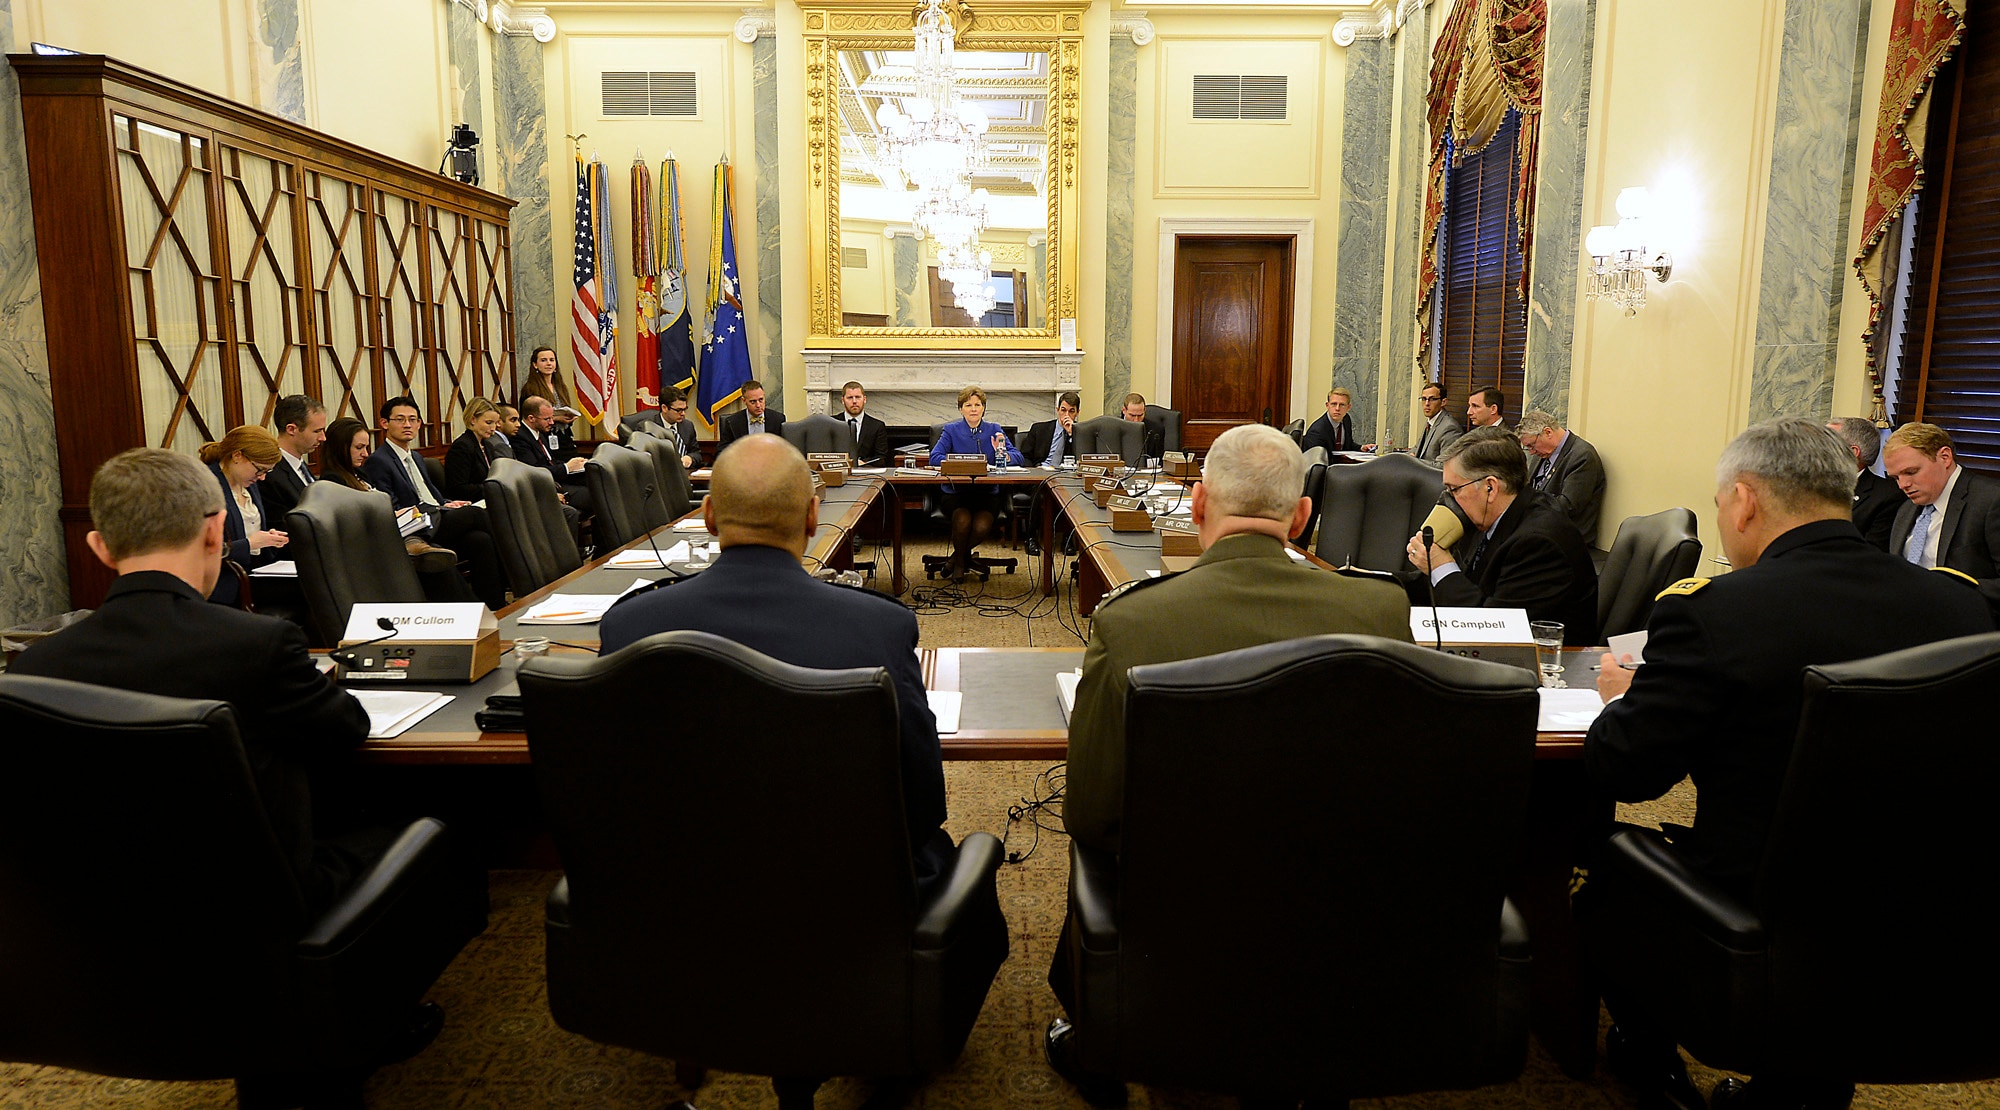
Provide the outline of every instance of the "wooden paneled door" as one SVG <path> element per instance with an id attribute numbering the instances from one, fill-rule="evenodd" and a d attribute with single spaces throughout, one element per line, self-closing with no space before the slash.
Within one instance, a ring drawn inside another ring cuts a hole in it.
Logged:
<path id="1" fill-rule="evenodd" d="M 1225 430 L 1246 423 L 1284 424 L 1289 408 L 1294 253 L 1294 237 L 1240 238 L 1181 236 L 1176 239 L 1171 406 L 1184 413 L 1184 445 L 1191 450 L 1204 450 Z"/>

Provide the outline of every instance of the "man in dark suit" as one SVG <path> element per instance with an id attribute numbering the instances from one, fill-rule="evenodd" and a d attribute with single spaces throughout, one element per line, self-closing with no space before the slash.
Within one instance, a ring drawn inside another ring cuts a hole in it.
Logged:
<path id="1" fill-rule="evenodd" d="M 1521 446 L 1533 456 L 1529 485 L 1546 496 L 1574 523 L 1588 545 L 1596 546 L 1606 473 L 1595 447 L 1563 426 L 1544 410 L 1532 409 L 1523 415 L 1515 430 Z"/>
<path id="2" fill-rule="evenodd" d="M 1056 418 L 1032 424 L 1020 437 L 1018 446 L 1028 466 L 1060 467 L 1064 458 L 1075 454 L 1074 440 L 1076 423 L 1080 410 L 1080 395 L 1073 390 L 1059 395 Z M 1064 517 L 1059 514 L 1055 524 L 1056 531 L 1062 535 L 1064 554 L 1075 554 L 1075 536 Z M 1045 485 L 1037 485 L 1030 496 L 1026 520 L 1039 521 L 1040 499 L 1047 494 Z M 1040 537 L 1030 534 L 1025 541 L 1026 554 L 1037 557 L 1041 552 Z"/>
<path id="3" fill-rule="evenodd" d="M 1326 412 L 1309 426 L 1300 444 L 1301 451 L 1308 451 L 1316 447 L 1324 447 L 1329 453 L 1338 451 L 1373 450 L 1374 444 L 1358 444 L 1354 435 L 1350 410 L 1352 402 L 1351 394 L 1345 387 L 1335 387 L 1329 392 L 1326 403 Z"/>
<path id="4" fill-rule="evenodd" d="M 416 454 L 414 449 L 421 418 L 413 398 L 405 396 L 389 399 L 380 408 L 380 424 L 385 439 L 363 466 L 363 475 L 375 489 L 388 493 L 398 511 L 417 506 L 430 517 L 434 542 L 458 553 L 469 565 L 469 580 L 473 593 L 490 608 L 499 609 L 506 604 L 506 584 L 491 536 L 491 528 L 485 509 L 462 500 L 448 500 L 442 493 L 445 484 L 442 468 L 435 461 Z"/>
<path id="5" fill-rule="evenodd" d="M 1472 391 L 1467 404 L 1467 432 L 1484 427 L 1504 427 L 1505 394 L 1499 389 L 1491 386 Z"/>
<path id="6" fill-rule="evenodd" d="M 516 460 L 544 468 L 556 480 L 560 500 L 575 508 L 580 517 L 589 517 L 593 513 L 594 503 L 585 478 L 585 461 L 568 438 L 568 431 L 556 421 L 554 405 L 544 397 L 532 396 L 523 400 L 521 407 L 521 428 L 512 436 Z"/>
<path id="7" fill-rule="evenodd" d="M 273 409 L 273 422 L 282 455 L 281 462 L 260 482 L 265 528 L 283 530 L 286 516 L 295 507 L 306 486 L 318 478 L 309 464 L 325 438 L 328 421 L 325 407 L 319 400 L 303 395 L 289 395 L 279 399 Z"/>
<path id="8" fill-rule="evenodd" d="M 485 441 L 490 459 L 507 458 L 516 459 L 513 437 L 520 429 L 521 421 L 518 407 L 505 402 L 495 402 L 502 422 Z"/>
<path id="9" fill-rule="evenodd" d="M 818 504 L 803 456 L 781 438 L 768 434 L 746 438 L 718 457 L 702 509 L 704 521 L 722 548 L 717 560 L 697 577 L 671 587 L 631 594 L 608 611 L 600 624 L 601 652 L 608 654 L 655 633 L 684 629 L 711 632 L 788 663 L 815 668 L 886 667 L 894 683 L 900 718 L 902 783 L 909 835 L 920 885 L 944 874 L 955 849 L 941 826 L 946 814 L 941 752 L 917 657 L 918 624 L 907 608 L 885 594 L 822 583 L 805 572 L 800 560 L 818 524 Z"/>
<path id="10" fill-rule="evenodd" d="M 1689 578 L 1664 591 L 1652 613 L 1642 663 L 1635 671 L 1604 655 L 1598 689 L 1608 703 L 1586 737 L 1585 760 L 1593 785 L 1607 797 L 1628 803 L 1654 799 L 1692 774 L 1698 797 L 1694 828 L 1673 836 L 1676 852 L 1717 885 L 1741 898 L 1750 898 L 1797 732 L 1805 667 L 1848 661 L 1948 638 L 1991 631 L 1994 623 L 1962 578 L 1920 569 L 1868 546 L 1850 522 L 1852 455 L 1841 441 L 1811 419 L 1789 418 L 1757 425 L 1739 436 L 1722 454 L 1716 516 L 1720 543 L 1734 570 L 1716 579 Z M 1639 1104 L 1702 1107 L 1672 1042 L 1645 1014 L 1622 1002 L 1619 983 L 1606 982 L 1605 996 L 1617 1024 L 1607 1042 L 1614 1068 L 1649 1096 Z M 1587 931 L 1592 905 L 1587 881 L 1573 903 Z M 1776 1092 L 1761 1075 L 1753 1086 Z"/>
<path id="11" fill-rule="evenodd" d="M 1891 530 L 1889 552 L 1921 566 L 1950 568 L 1976 580 L 1980 591 L 2000 620 L 2000 485 L 1958 466 L 1949 434 L 1934 424 L 1906 424 L 1891 434 L 1884 447 L 1885 470 L 1909 501 L 1900 507 Z"/>
<path id="12" fill-rule="evenodd" d="M 1466 540 L 1467 560 L 1462 568 L 1449 552 L 1424 544 L 1421 534 L 1412 537 L 1407 548 L 1411 563 L 1432 581 L 1428 594 L 1420 579 L 1409 583 L 1411 601 L 1428 600 L 1432 592 L 1438 605 L 1526 609 L 1530 620 L 1562 622 L 1567 644 L 1574 646 L 1597 644 L 1597 582 L 1588 547 L 1570 519 L 1545 496 L 1529 487 L 1525 458 L 1515 438 L 1503 429 L 1469 431 L 1448 451 L 1443 468 L 1445 489 L 1475 530 Z"/>
<path id="13" fill-rule="evenodd" d="M 1135 392 L 1125 395 L 1119 413 L 1121 419 L 1133 423 L 1146 424 L 1147 400 L 1140 394 Z M 1142 450 L 1146 458 L 1159 458 L 1163 450 L 1164 428 L 1158 425 L 1150 425 L 1146 427 Z"/>
<path id="14" fill-rule="evenodd" d="M 843 411 L 837 418 L 849 426 L 851 442 L 850 453 L 857 466 L 879 466 L 885 463 L 890 453 L 887 427 L 884 422 L 866 413 L 865 408 L 867 400 L 864 388 L 859 381 L 848 381 L 843 387 L 842 401 Z"/>
<path id="15" fill-rule="evenodd" d="M 732 444 L 735 440 L 756 434 L 782 435 L 785 418 L 782 412 L 767 408 L 765 390 L 759 382 L 751 380 L 745 383 L 740 394 L 744 407 L 742 411 L 725 415 L 718 423 L 719 437 L 718 453 Z"/>
<path id="16" fill-rule="evenodd" d="M 690 404 L 684 392 L 675 386 L 663 387 L 661 394 L 661 411 L 665 418 L 659 433 L 679 454 L 684 470 L 690 473 L 699 467 L 702 461 L 702 454 L 694 424 L 687 419 Z"/>
<path id="17" fill-rule="evenodd" d="M 351 842 L 315 843 L 310 773 L 322 761 L 359 745 L 369 732 L 369 718 L 358 702 L 315 668 L 300 628 L 288 622 L 205 602 L 218 577 L 223 540 L 223 494 L 211 473 L 192 458 L 164 450 L 141 448 L 122 453 L 102 466 L 93 480 L 90 509 L 96 529 L 85 540 L 97 558 L 119 573 L 102 605 L 83 621 L 38 642 L 10 667 L 15 674 L 68 679 L 165 696 L 224 700 L 232 704 L 261 805 L 312 914 L 326 909 L 365 866 L 370 859 Z"/>
<path id="18" fill-rule="evenodd" d="M 1885 551 L 1889 550 L 1892 529 L 1899 509 L 1908 502 L 1894 481 L 1874 473 L 1873 468 L 1881 452 L 1882 436 L 1872 420 L 1860 416 L 1835 419 L 1827 425 L 1846 444 L 1853 455 L 1858 469 L 1852 501 L 1852 517 L 1855 527 L 1872 546 Z"/>
<path id="19" fill-rule="evenodd" d="M 1427 462 L 1438 462 L 1453 442 L 1462 435 L 1464 430 L 1455 417 L 1448 411 L 1447 394 L 1441 383 L 1431 382 L 1420 391 L 1420 403 L 1426 421 L 1415 448 L 1416 457 Z"/>

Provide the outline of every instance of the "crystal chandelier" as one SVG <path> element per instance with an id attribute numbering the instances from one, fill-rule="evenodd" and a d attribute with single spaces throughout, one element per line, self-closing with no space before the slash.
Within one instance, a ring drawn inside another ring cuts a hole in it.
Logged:
<path id="1" fill-rule="evenodd" d="M 996 285 L 989 281 L 980 286 L 954 287 L 954 303 L 976 321 L 992 310 L 996 304 L 998 291 Z"/>
<path id="2" fill-rule="evenodd" d="M 1624 316 L 1634 316 L 1647 302 L 1647 275 L 1664 284 L 1672 274 L 1672 259 L 1666 252 L 1649 248 L 1648 239 L 1657 237 L 1650 224 L 1651 204 L 1649 191 L 1643 187 L 1623 189 L 1615 201 L 1620 223 L 1593 227 L 1586 238 L 1586 249 L 1593 259 L 1586 271 L 1586 298 L 1608 300 L 1624 310 Z"/>
<path id="3" fill-rule="evenodd" d="M 881 131 L 877 161 L 884 169 L 896 169 L 926 192 L 942 193 L 971 174 L 983 157 L 987 119 L 978 106 L 959 100 L 953 56 L 957 26 L 944 0 L 925 0 L 915 19 L 915 95 L 900 106 L 886 99 L 877 112 L 876 122 Z"/>
<path id="4" fill-rule="evenodd" d="M 921 195 L 912 216 L 912 223 L 919 235 L 931 237 L 943 246 L 971 244 L 986 225 L 989 195 L 986 189 L 971 189 L 965 181 L 958 181 L 942 192 L 926 192 Z"/>
<path id="5" fill-rule="evenodd" d="M 987 281 L 991 264 L 991 251 L 975 249 L 976 244 L 943 245 L 938 254 L 939 264 L 938 270 L 940 280 L 951 282 L 955 286 L 977 287 Z"/>

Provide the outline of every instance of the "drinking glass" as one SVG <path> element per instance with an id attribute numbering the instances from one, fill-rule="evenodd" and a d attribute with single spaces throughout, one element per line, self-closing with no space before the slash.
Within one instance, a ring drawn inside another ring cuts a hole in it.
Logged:
<path id="1" fill-rule="evenodd" d="M 1564 635 L 1564 626 L 1561 622 L 1535 621 L 1530 623 L 1531 634 L 1534 641 L 1541 682 L 1544 687 L 1558 688 L 1564 685 L 1561 678 L 1562 666 L 1561 657 Z"/>

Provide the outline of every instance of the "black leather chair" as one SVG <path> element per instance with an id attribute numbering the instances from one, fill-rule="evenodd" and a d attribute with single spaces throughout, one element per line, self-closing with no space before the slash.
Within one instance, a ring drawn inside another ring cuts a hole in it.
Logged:
<path id="1" fill-rule="evenodd" d="M 1077 423 L 1075 434 L 1075 450 L 1079 457 L 1086 454 L 1118 454 L 1129 467 L 1137 468 L 1144 464 L 1145 424 L 1125 421 L 1122 417 L 1106 415 Z"/>
<path id="2" fill-rule="evenodd" d="M 1306 426 L 1305 420 L 1301 418 L 1291 421 L 1281 429 L 1297 443 L 1301 444 Z"/>
<path id="3" fill-rule="evenodd" d="M 639 539 L 673 520 L 667 513 L 665 494 L 652 457 L 645 452 L 611 443 L 600 444 L 585 463 L 586 482 L 594 504 L 594 532 L 597 550 L 606 554 Z"/>
<path id="4" fill-rule="evenodd" d="M 258 799 L 232 710 L 226 703 L 165 698 L 46 678 L 0 675 L 0 710 L 10 725 L 0 737 L 0 780 L 14 784 L 0 815 L 0 1058 L 126 1077 L 168 1080 L 236 1079 L 242 1107 L 293 1106 L 306 1088 L 327 1104 L 360 1106 L 360 1084 L 383 1057 L 384 1040 L 486 920 L 485 877 L 432 818 L 412 822 L 333 907 L 313 921 Z"/>
<path id="5" fill-rule="evenodd" d="M 669 440 L 644 433 L 636 433 L 630 437 L 628 447 L 646 453 L 652 461 L 656 474 L 656 497 L 664 498 L 664 509 L 670 520 L 679 518 L 688 512 L 694 505 L 692 485 L 679 454 Z"/>
<path id="6" fill-rule="evenodd" d="M 707 1067 L 772 1076 L 783 1108 L 808 1107 L 819 1081 L 835 1075 L 908 1075 L 938 1070 L 958 1057 L 1009 944 L 994 885 L 1001 844 L 988 833 L 971 833 L 960 846 L 953 870 L 926 896 L 915 887 L 901 792 L 897 708 L 891 680 L 882 668 L 820 671 L 783 664 L 718 636 L 686 631 L 654 635 L 608 657 L 548 657 L 525 664 L 519 677 L 537 783 L 565 873 L 547 901 L 547 996 L 557 1024 L 583 1036 L 673 1059 L 690 1088 Z M 695 688 L 725 704 L 757 706 L 758 727 L 660 731 L 655 690 Z M 837 851 L 825 840 L 828 829 L 840 830 Z"/>
<path id="7" fill-rule="evenodd" d="M 1616 990 L 1703 1063 L 1717 1068 L 1796 1080 L 1897 1084 L 1957 1082 L 2000 1076 L 2000 1013 L 1989 1002 L 2000 985 L 2000 949 L 1992 942 L 1990 916 L 1976 910 L 1976 890 L 2000 862 L 2000 829 L 1991 818 L 1991 787 L 2000 777 L 2000 749 L 1977 723 L 1991 717 L 1991 692 L 2000 680 L 2000 633 L 1953 640 L 1803 672 L 1803 711 L 1753 892 L 1745 901 L 1693 870 L 1653 829 L 1626 828 L 1610 838 L 1591 863 L 1588 886 L 1577 902 L 1585 950 L 1610 995 Z"/>
<path id="8" fill-rule="evenodd" d="M 332 481 L 318 481 L 308 485 L 284 525 L 290 539 L 286 549 L 297 563 L 300 587 L 305 599 L 314 641 L 322 647 L 339 643 L 354 603 L 421 603 L 427 599 L 398 528 L 393 506 L 387 493 L 358 491 Z"/>
<path id="9" fill-rule="evenodd" d="M 1630 517 L 1622 522 L 1599 577 L 1599 634 L 1605 637 L 1645 629 L 1658 593 L 1674 582 L 1692 575 L 1697 567 L 1701 551 L 1695 514 L 1686 508 L 1674 508 L 1650 515 Z"/>
<path id="10" fill-rule="evenodd" d="M 1127 745 L 1121 851 L 1115 858 L 1072 844 L 1069 912 L 1061 957 L 1079 1066 L 1105 1077 L 1283 1101 L 1349 1099 L 1501 1082 L 1518 1075 L 1525 1059 L 1529 960 L 1524 923 L 1502 893 L 1522 849 L 1539 701 L 1530 672 L 1373 637 L 1326 635 L 1253 647 L 1201 659 L 1132 668 L 1126 707 Z M 1478 728 L 1410 730 L 1414 719 L 1478 721 Z M 1327 721 L 1328 705 L 1340 706 L 1338 726 Z"/>
<path id="11" fill-rule="evenodd" d="M 629 442 L 630 436 L 635 433 L 649 433 L 652 428 L 664 430 L 665 424 L 663 415 L 656 409 L 649 409 L 622 416 L 619 421 L 619 438 L 621 442 Z"/>
<path id="12" fill-rule="evenodd" d="M 818 453 L 839 453 L 852 455 L 853 441 L 852 432 L 846 423 L 825 414 L 813 414 L 799 421 L 786 423 L 782 431 L 783 437 L 803 454 Z"/>
<path id="13" fill-rule="evenodd" d="M 499 458 L 492 463 L 484 483 L 485 498 L 494 544 L 507 574 L 513 595 L 523 597 L 578 568 L 583 561 L 563 512 L 556 483 L 545 468 Z"/>
<path id="14" fill-rule="evenodd" d="M 1182 450 L 1184 420 L 1182 411 L 1149 404 L 1145 408 L 1145 414 L 1143 424 L 1149 434 L 1158 431 L 1163 452 Z"/>
<path id="15" fill-rule="evenodd" d="M 1408 569 L 1407 545 L 1437 501 L 1443 489 L 1441 470 L 1407 455 L 1391 454 L 1357 464 L 1328 465 L 1323 474 L 1319 536 L 1314 553 L 1328 562 L 1390 572 Z"/>
<path id="16" fill-rule="evenodd" d="M 1307 454 L 1308 465 L 1302 495 L 1311 500 L 1312 508 L 1309 517 L 1299 534 L 1293 537 L 1293 542 L 1303 545 L 1309 541 L 1320 519 L 1324 503 L 1324 475 L 1328 466 L 1323 448 L 1316 447 Z"/>

